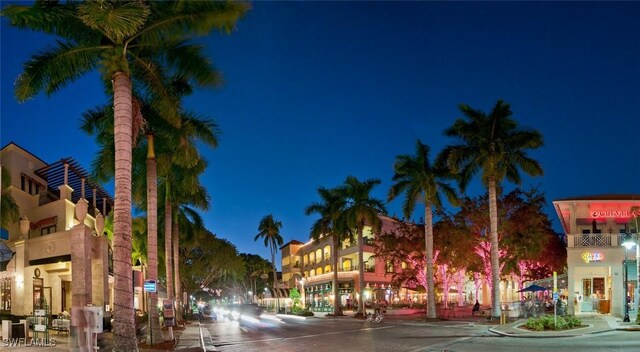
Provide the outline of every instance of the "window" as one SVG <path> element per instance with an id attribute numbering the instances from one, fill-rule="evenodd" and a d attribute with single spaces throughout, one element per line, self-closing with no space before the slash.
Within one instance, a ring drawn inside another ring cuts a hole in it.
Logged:
<path id="1" fill-rule="evenodd" d="M 407 263 L 403 261 L 401 264 L 401 268 L 403 269 L 407 269 L 408 268 L 408 264 Z"/>
<path id="2" fill-rule="evenodd" d="M 310 270 L 310 276 L 312 277 L 316 275 L 316 273 L 315 269 L 311 269 L 313 270 Z"/>
<path id="3" fill-rule="evenodd" d="M 324 247 L 324 258 L 325 260 L 329 260 L 331 257 L 331 247 L 328 245 Z"/>
<path id="4" fill-rule="evenodd" d="M 394 266 L 392 261 L 386 261 L 386 264 L 385 269 L 386 273 L 393 273 L 394 271 Z"/>
<path id="5" fill-rule="evenodd" d="M 0 280 L 0 311 L 11 311 L 11 278 L 4 278 Z"/>
<path id="6" fill-rule="evenodd" d="M 352 262 L 351 259 L 345 259 L 342 264 L 342 269 L 345 271 L 349 271 L 353 270 Z"/>
<path id="7" fill-rule="evenodd" d="M 56 224 L 41 228 L 41 235 L 45 235 L 57 232 L 56 228 Z"/>
<path id="8" fill-rule="evenodd" d="M 323 260 L 322 257 L 322 251 L 321 249 L 317 249 L 315 253 L 316 260 L 317 262 L 321 262 Z"/>
<path id="9" fill-rule="evenodd" d="M 31 195 L 36 195 L 40 193 L 41 186 L 42 188 L 43 186 L 41 184 L 30 177 L 24 174 L 21 174 L 21 190 Z"/>
<path id="10" fill-rule="evenodd" d="M 328 273 L 332 271 L 331 269 L 331 265 L 326 265 L 324 268 L 324 272 L 327 273 Z"/>
<path id="11" fill-rule="evenodd" d="M 309 257 L 306 253 L 303 258 L 303 265 L 308 265 L 309 263 Z"/>

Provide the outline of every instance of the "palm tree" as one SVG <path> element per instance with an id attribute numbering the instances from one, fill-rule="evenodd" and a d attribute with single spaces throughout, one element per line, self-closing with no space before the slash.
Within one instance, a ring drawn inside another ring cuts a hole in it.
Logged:
<path id="1" fill-rule="evenodd" d="M 280 234 L 280 230 L 282 226 L 281 222 L 274 219 L 273 215 L 269 214 L 261 219 L 258 229 L 259 233 L 254 237 L 254 241 L 258 241 L 261 237 L 264 241 L 264 245 L 270 249 L 271 256 L 273 267 L 273 273 L 276 304 L 275 303 L 276 312 L 279 312 L 278 283 L 275 258 L 277 250 L 283 244 L 283 240 Z"/>
<path id="2" fill-rule="evenodd" d="M 19 208 L 15 201 L 11 195 L 8 189 L 11 184 L 11 179 L 9 169 L 0 167 L 0 227 L 6 228 L 10 223 L 14 223 L 18 221 L 20 216 L 19 213 Z"/>
<path id="3" fill-rule="evenodd" d="M 369 225 L 374 233 L 379 233 L 381 226 L 381 222 L 377 214 L 385 212 L 384 204 L 380 199 L 372 198 L 370 194 L 373 188 L 381 182 L 379 179 L 370 179 L 363 181 L 359 181 L 355 176 L 348 176 L 343 185 L 339 187 L 337 191 L 343 199 L 345 205 L 336 223 L 338 232 L 346 233 L 350 231 L 357 233 L 359 277 L 359 284 L 360 296 L 358 300 L 358 310 L 355 315 L 359 317 L 364 316 L 364 258 L 363 254 L 364 248 L 363 237 L 363 233 L 365 225 Z"/>
<path id="4" fill-rule="evenodd" d="M 51 94 L 94 69 L 99 69 L 107 86 L 114 96 L 114 139 L 117 147 L 115 152 L 114 257 L 115 290 L 114 301 L 114 351 L 137 351 L 129 258 L 131 254 L 131 160 L 133 116 L 131 90 L 133 84 L 150 95 L 162 116 L 175 124 L 179 123 L 175 100 L 163 85 L 168 67 L 201 85 L 209 85 L 217 80 L 209 62 L 203 56 L 199 47 L 186 42 L 194 35 L 206 35 L 214 29 L 230 30 L 248 8 L 245 4 L 233 2 L 181 1 L 130 1 L 68 2 L 63 3 L 38 1 L 31 6 L 15 5 L 5 6 L 1 13 L 16 27 L 48 33 L 60 37 L 54 47 L 36 55 L 25 64 L 25 70 L 16 81 L 16 96 L 21 102 L 33 97 L 40 92 Z"/>
<path id="5" fill-rule="evenodd" d="M 490 229 L 492 280 L 492 317 L 496 318 L 500 316 L 500 299 L 499 284 L 500 276 L 498 251 L 499 247 L 498 234 L 497 195 L 500 185 L 505 178 L 516 184 L 520 184 L 521 180 L 519 168 L 530 176 L 542 175 L 543 171 L 539 163 L 527 156 L 526 151 L 530 149 L 536 149 L 543 145 L 542 135 L 537 131 L 519 128 L 516 120 L 512 118 L 512 112 L 508 104 L 499 99 L 488 115 L 467 105 L 459 105 L 464 118 L 455 121 L 452 127 L 445 130 L 445 135 L 456 138 L 459 143 L 446 147 L 438 157 L 437 165 L 447 165 L 453 173 L 458 174 L 460 187 L 463 192 L 473 177 L 480 171 L 483 184 L 487 187 L 489 195 Z"/>
<path id="6" fill-rule="evenodd" d="M 327 236 L 331 237 L 332 245 L 333 274 L 332 285 L 334 297 L 334 316 L 342 315 L 339 299 L 338 270 L 339 268 L 338 262 L 340 246 L 342 241 L 349 232 L 346 233 L 337 231 L 338 227 L 336 223 L 339 219 L 340 215 L 343 210 L 346 202 L 337 189 L 327 189 L 322 187 L 317 190 L 321 200 L 320 202 L 314 202 L 305 209 L 305 215 L 317 214 L 321 217 L 313 223 L 311 230 L 311 235 L 314 241 L 318 241 L 321 238 Z"/>
<path id="7" fill-rule="evenodd" d="M 398 155 L 394 167 L 393 184 L 388 193 L 388 201 L 392 200 L 404 192 L 405 196 L 402 208 L 405 217 L 410 218 L 418 202 L 423 202 L 425 206 L 424 211 L 424 220 L 426 256 L 427 298 L 428 307 L 427 312 L 427 318 L 437 318 L 435 299 L 433 260 L 433 222 L 432 205 L 439 211 L 444 206 L 440 196 L 441 192 L 445 194 L 451 203 L 456 203 L 456 197 L 455 190 L 442 180 L 454 178 L 447 168 L 432 166 L 429 159 L 429 147 L 418 140 L 416 144 L 416 151 L 415 156 L 407 155 Z"/>

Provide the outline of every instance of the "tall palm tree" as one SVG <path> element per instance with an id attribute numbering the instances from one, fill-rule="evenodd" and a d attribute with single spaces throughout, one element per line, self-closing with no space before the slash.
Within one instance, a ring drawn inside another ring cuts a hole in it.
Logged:
<path id="1" fill-rule="evenodd" d="M 115 152 L 114 257 L 115 290 L 114 301 L 114 351 L 137 351 L 129 258 L 131 254 L 131 153 L 133 116 L 131 90 L 133 85 L 139 86 L 154 99 L 162 116 L 178 125 L 175 100 L 162 84 L 168 67 L 200 85 L 208 85 L 217 80 L 210 64 L 203 56 L 199 47 L 187 42 L 193 35 L 205 35 L 214 29 L 230 30 L 247 9 L 245 4 L 233 2 L 181 1 L 131 1 L 63 2 L 38 1 L 31 6 L 10 5 L 3 7 L 2 16 L 7 17 L 13 26 L 54 35 L 60 38 L 52 48 L 35 55 L 25 65 L 25 70 L 16 81 L 16 95 L 19 101 L 24 101 L 43 91 L 49 95 L 94 69 L 99 69 L 114 98 L 114 139 L 117 147 Z"/>
<path id="2" fill-rule="evenodd" d="M 398 155 L 394 167 L 393 184 L 388 193 L 388 201 L 393 200 L 404 192 L 405 196 L 402 208 L 405 217 L 410 218 L 418 202 L 424 202 L 424 219 L 426 260 L 427 294 L 427 318 L 437 318 L 436 312 L 433 261 L 433 219 L 432 206 L 439 210 L 444 206 L 440 196 L 441 192 L 445 194 L 451 203 L 456 203 L 456 197 L 455 190 L 449 185 L 441 180 L 454 178 L 447 168 L 432 165 L 429 158 L 429 147 L 418 140 L 416 144 L 416 151 L 414 156 L 408 155 Z"/>
<path id="3" fill-rule="evenodd" d="M 333 276 L 332 283 L 334 298 L 334 316 L 342 315 L 339 299 L 338 270 L 339 270 L 339 253 L 341 242 L 349 232 L 346 233 L 338 231 L 339 226 L 336 224 L 345 205 L 345 200 L 338 191 L 337 189 L 327 189 L 322 187 L 317 190 L 321 200 L 320 202 L 314 202 L 305 209 L 305 215 L 318 214 L 320 217 L 313 224 L 311 230 L 311 235 L 314 241 L 317 241 L 323 237 L 331 237 L 332 245 Z"/>
<path id="4" fill-rule="evenodd" d="M 385 212 L 384 202 L 371 196 L 372 189 L 382 181 L 375 179 L 369 179 L 362 182 L 353 176 L 348 176 L 343 185 L 339 186 L 337 191 L 346 203 L 336 223 L 338 226 L 337 231 L 346 233 L 350 231 L 357 233 L 358 253 L 359 279 L 359 286 L 360 296 L 358 300 L 358 310 L 355 316 L 360 317 L 364 316 L 364 253 L 363 233 L 365 225 L 370 225 L 373 233 L 379 233 L 381 226 L 381 222 L 378 214 Z"/>
<path id="5" fill-rule="evenodd" d="M 276 312 L 279 312 L 278 283 L 275 258 L 277 250 L 283 244 L 283 240 L 280 234 L 280 230 L 282 226 L 282 223 L 274 218 L 272 214 L 269 214 L 261 219 L 258 229 L 259 233 L 254 237 L 254 241 L 258 241 L 261 237 L 264 241 L 264 245 L 270 249 L 272 263 L 273 265 L 273 273 L 276 304 L 275 303 Z"/>
<path id="6" fill-rule="evenodd" d="M 497 201 L 497 193 L 503 180 L 506 179 L 516 184 L 520 184 L 521 178 L 519 169 L 532 176 L 543 175 L 543 170 L 539 163 L 526 155 L 526 150 L 536 149 L 543 145 L 542 135 L 537 131 L 519 127 L 517 121 L 512 116 L 510 105 L 499 99 L 489 114 L 463 104 L 459 107 L 465 118 L 457 119 L 451 127 L 445 130 L 445 135 L 457 139 L 458 143 L 446 147 L 438 157 L 437 164 L 442 165 L 447 165 L 453 173 L 458 174 L 460 187 L 463 192 L 471 180 L 477 173 L 481 171 L 481 180 L 488 190 L 489 196 L 490 229 L 492 279 L 492 317 L 496 318 L 500 316 L 500 301 L 499 282 L 500 278 Z"/>

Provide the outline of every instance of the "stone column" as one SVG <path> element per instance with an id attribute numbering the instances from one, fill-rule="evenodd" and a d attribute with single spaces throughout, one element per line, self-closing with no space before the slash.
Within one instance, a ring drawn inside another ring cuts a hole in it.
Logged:
<path id="1" fill-rule="evenodd" d="M 104 236 L 95 236 L 92 238 L 93 244 L 92 273 L 93 282 L 92 285 L 93 292 L 92 293 L 92 301 L 95 306 L 101 306 L 105 309 L 105 305 L 109 303 L 108 274 L 108 239 Z"/>
<path id="2" fill-rule="evenodd" d="M 31 308 L 32 297 L 25 288 L 27 283 L 27 275 L 25 272 L 26 256 L 27 254 L 25 244 L 25 240 L 19 240 L 15 242 L 15 266 L 16 264 L 15 273 L 15 286 L 16 292 L 15 297 L 12 301 L 12 314 L 17 315 L 28 315 Z M 11 297 L 13 298 L 13 292 Z"/>
<path id="3" fill-rule="evenodd" d="M 69 346 L 72 351 L 87 351 L 89 346 L 84 329 L 87 325 L 85 320 L 83 308 L 92 303 L 92 296 L 93 292 L 92 283 L 92 231 L 88 226 L 84 225 L 84 219 L 86 215 L 87 201 L 81 198 L 76 207 L 76 215 L 80 223 L 72 228 L 71 233 L 72 287 L 71 335 Z"/>

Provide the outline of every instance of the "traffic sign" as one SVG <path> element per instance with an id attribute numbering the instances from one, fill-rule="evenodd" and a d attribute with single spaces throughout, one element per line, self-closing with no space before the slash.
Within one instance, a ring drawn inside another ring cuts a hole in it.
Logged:
<path id="1" fill-rule="evenodd" d="M 144 283 L 144 291 L 149 292 L 156 292 L 156 281 L 154 280 L 145 280 Z"/>
<path id="2" fill-rule="evenodd" d="M 554 292 L 553 295 L 553 300 L 557 301 L 559 297 L 559 293 L 558 292 Z"/>

